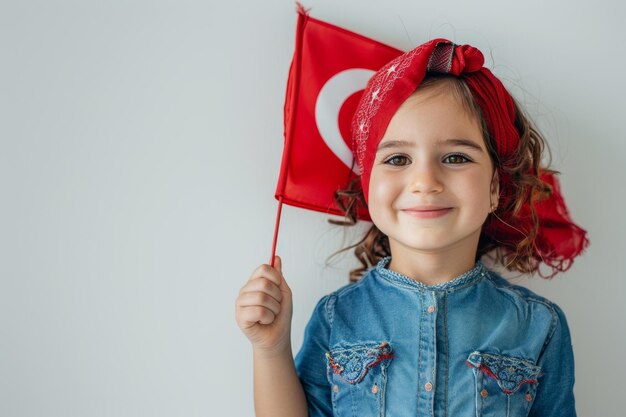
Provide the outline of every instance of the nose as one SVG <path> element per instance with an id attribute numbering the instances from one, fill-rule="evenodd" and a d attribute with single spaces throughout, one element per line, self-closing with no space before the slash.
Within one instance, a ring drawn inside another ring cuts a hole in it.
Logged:
<path id="1" fill-rule="evenodd" d="M 416 193 L 423 193 L 427 194 L 432 193 L 440 193 L 443 189 L 443 184 L 437 164 L 430 162 L 423 162 L 418 164 L 413 164 L 411 172 L 411 175 L 409 187 L 411 192 Z"/>

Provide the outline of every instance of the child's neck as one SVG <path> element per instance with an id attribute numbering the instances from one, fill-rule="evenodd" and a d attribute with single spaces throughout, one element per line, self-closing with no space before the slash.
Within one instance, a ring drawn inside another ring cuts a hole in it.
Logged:
<path id="1" fill-rule="evenodd" d="M 399 273 L 426 285 L 435 285 L 448 282 L 470 270 L 475 266 L 475 253 L 467 252 L 463 254 L 455 253 L 416 253 L 405 248 L 392 248 L 392 259 L 387 268 Z"/>

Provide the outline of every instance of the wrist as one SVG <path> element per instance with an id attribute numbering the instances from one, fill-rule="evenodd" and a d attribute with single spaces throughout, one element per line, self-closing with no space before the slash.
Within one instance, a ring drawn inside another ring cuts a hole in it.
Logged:
<path id="1" fill-rule="evenodd" d="M 286 343 L 271 347 L 263 347 L 253 346 L 253 355 L 255 359 L 270 360 L 289 358 L 291 360 L 293 360 L 293 355 L 290 341 Z"/>

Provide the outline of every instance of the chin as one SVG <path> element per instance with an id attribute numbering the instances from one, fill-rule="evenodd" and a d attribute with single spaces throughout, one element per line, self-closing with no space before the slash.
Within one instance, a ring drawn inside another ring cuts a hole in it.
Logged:
<path id="1" fill-rule="evenodd" d="M 458 248 L 468 248 L 468 246 L 476 248 L 478 244 L 478 239 L 480 235 L 475 233 L 464 236 L 450 236 L 450 234 L 433 233 L 425 232 L 418 236 L 413 236 L 403 239 L 402 237 L 398 238 L 390 237 L 390 245 L 398 245 L 407 249 L 427 253 L 445 252 L 451 249 Z"/>

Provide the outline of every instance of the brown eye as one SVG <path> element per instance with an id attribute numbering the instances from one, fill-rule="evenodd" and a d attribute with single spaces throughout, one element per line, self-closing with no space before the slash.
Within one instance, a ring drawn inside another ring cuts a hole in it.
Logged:
<path id="1" fill-rule="evenodd" d="M 401 155 L 394 155 L 384 161 L 385 164 L 395 166 L 403 166 L 409 164 L 410 162 L 409 158 L 405 156 Z"/>
<path id="2" fill-rule="evenodd" d="M 444 163 L 453 164 L 462 164 L 467 162 L 471 162 L 471 161 L 467 156 L 460 154 L 452 154 L 447 156 L 446 156 L 443 161 Z"/>

